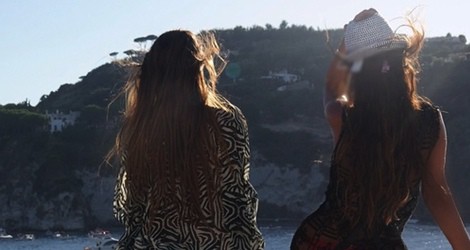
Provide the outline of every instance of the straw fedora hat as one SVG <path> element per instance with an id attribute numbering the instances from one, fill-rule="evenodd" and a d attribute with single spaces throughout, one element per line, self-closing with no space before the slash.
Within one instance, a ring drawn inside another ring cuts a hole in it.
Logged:
<path id="1" fill-rule="evenodd" d="M 347 62 L 352 63 L 351 70 L 353 72 L 359 72 L 362 67 L 363 60 L 368 57 L 394 49 L 403 49 L 407 47 L 408 43 L 405 35 L 401 34 L 397 34 L 393 31 L 385 20 L 377 13 L 376 13 L 365 19 L 357 21 L 351 21 L 346 27 L 344 34 L 345 54 L 341 56 Z"/>

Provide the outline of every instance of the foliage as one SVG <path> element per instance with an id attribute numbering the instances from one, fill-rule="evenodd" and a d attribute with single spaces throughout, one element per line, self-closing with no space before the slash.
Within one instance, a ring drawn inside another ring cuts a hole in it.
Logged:
<path id="1" fill-rule="evenodd" d="M 0 135 L 6 135 L 29 134 L 33 133 L 36 131 L 43 128 L 47 123 L 46 117 L 44 115 L 31 111 L 27 109 L 17 109 L 22 105 L 6 105 L 0 108 Z"/>
<path id="2" fill-rule="evenodd" d="M 84 78 L 79 82 L 75 84 L 63 84 L 57 91 L 53 91 L 39 102 L 37 106 L 38 110 L 44 112 L 47 110 L 51 111 L 60 110 L 64 111 L 75 110 L 79 110 L 88 105 L 95 105 L 105 108 L 117 94 L 120 93 L 122 87 L 128 76 L 128 69 L 124 66 L 117 64 L 108 63 L 93 70 Z"/>

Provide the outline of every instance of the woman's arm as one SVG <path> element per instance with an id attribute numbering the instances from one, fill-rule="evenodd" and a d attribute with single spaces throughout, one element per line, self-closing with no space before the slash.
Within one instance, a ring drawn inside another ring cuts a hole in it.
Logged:
<path id="1" fill-rule="evenodd" d="M 324 106 L 324 110 L 325 116 L 330 126 L 335 144 L 338 140 L 342 124 L 342 112 L 344 103 L 347 102 L 345 96 L 347 89 L 347 85 L 349 74 L 349 70 L 347 66 L 343 64 L 341 60 L 338 54 L 334 56 L 327 72 L 326 79 L 323 102 Z M 344 51 L 344 42 L 342 42 L 338 50 L 339 54 Z"/>
<path id="2" fill-rule="evenodd" d="M 436 143 L 427 162 L 422 184 L 422 192 L 425 203 L 437 223 L 451 244 L 454 250 L 465 249 L 470 249 L 470 240 L 463 223 L 446 180 L 445 172 L 447 140 L 445 124 L 440 113 L 440 130 L 437 142 Z"/>
<path id="3" fill-rule="evenodd" d="M 345 55 L 346 53 L 345 45 L 343 40 L 340 45 L 335 56 L 330 64 L 326 77 L 326 82 L 324 96 L 324 113 L 332 131 L 334 141 L 335 145 L 340 135 L 342 124 L 342 118 L 343 106 L 349 104 L 350 100 L 347 100 L 346 95 L 350 75 L 348 66 L 343 63 L 340 55 Z M 371 8 L 362 11 L 355 16 L 353 20 L 358 21 L 365 19 L 377 13 L 375 9 Z"/>
<path id="4" fill-rule="evenodd" d="M 219 154 L 221 165 L 221 199 L 222 225 L 227 233 L 222 236 L 221 249 L 250 249 L 257 250 L 264 249 L 264 241 L 258 228 L 256 220 L 258 208 L 258 198 L 256 190 L 253 188 L 249 180 L 250 152 L 247 122 L 243 114 L 237 107 L 233 106 L 232 113 L 224 113 L 223 118 L 220 122 L 221 126 L 221 137 L 224 141 L 227 147 L 223 147 Z"/>

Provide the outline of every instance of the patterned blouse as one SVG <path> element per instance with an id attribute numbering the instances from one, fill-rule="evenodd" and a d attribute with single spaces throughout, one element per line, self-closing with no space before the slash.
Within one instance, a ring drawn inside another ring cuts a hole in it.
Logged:
<path id="1" fill-rule="evenodd" d="M 216 208 L 215 215 L 205 221 L 197 223 L 183 219 L 176 206 L 166 207 L 157 211 L 153 219 L 149 219 L 147 209 L 149 205 L 146 198 L 138 195 L 133 195 L 133 191 L 126 186 L 126 172 L 122 166 L 117 179 L 113 206 L 115 216 L 125 227 L 125 231 L 119 241 L 117 249 L 166 249 L 170 250 L 183 249 L 244 249 L 251 250 L 264 248 L 264 241 L 256 223 L 256 217 L 258 205 L 258 199 L 256 191 L 249 182 L 249 166 L 250 154 L 247 125 L 245 118 L 239 109 L 234 106 L 230 106 L 230 112 L 219 109 L 214 109 L 220 129 L 221 136 L 227 145 L 226 150 L 219 150 L 219 158 L 221 163 L 220 184 L 215 192 L 218 196 L 213 202 Z M 210 200 L 204 196 L 201 205 L 208 204 Z M 200 188 L 205 191 L 205 186 Z"/>

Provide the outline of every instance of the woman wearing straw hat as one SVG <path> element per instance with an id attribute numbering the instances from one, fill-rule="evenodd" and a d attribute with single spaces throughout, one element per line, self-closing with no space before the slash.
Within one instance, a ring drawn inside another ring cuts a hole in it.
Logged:
<path id="1" fill-rule="evenodd" d="M 219 57 L 219 48 L 214 36 L 206 32 L 196 35 L 189 31 L 173 30 L 160 35 L 145 57 L 135 76 L 126 85 L 127 104 L 122 127 L 117 137 L 114 152 L 121 160 L 122 166 L 117 180 L 114 201 L 114 214 L 125 227 L 125 231 L 118 243 L 117 249 L 264 249 L 264 242 L 256 224 L 256 217 L 258 200 L 256 192 L 249 182 L 249 161 L 250 155 L 246 120 L 240 110 L 216 92 L 216 84 L 219 73 L 213 62 Z"/>
<path id="2" fill-rule="evenodd" d="M 372 8 L 358 14 L 345 28 L 344 39 L 328 70 L 324 102 L 325 114 L 332 131 L 335 147 L 332 157 L 329 183 L 324 203 L 313 213 L 304 220 L 297 230 L 291 244 L 291 249 L 406 249 L 401 236 L 403 228 L 415 209 L 420 191 L 428 208 L 454 249 L 470 249 L 470 241 L 445 179 L 446 131 L 440 111 L 428 100 L 416 93 L 416 76 L 418 69 L 418 56 L 423 40 L 423 34 L 410 23 L 413 36 L 395 35 L 384 19 Z"/>

